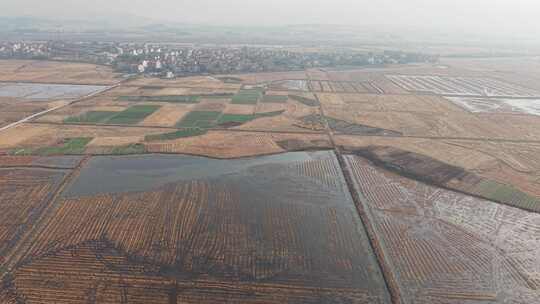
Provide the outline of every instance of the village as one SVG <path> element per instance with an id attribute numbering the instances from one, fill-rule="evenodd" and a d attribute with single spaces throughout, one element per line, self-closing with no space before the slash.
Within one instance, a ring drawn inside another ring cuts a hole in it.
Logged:
<path id="1" fill-rule="evenodd" d="M 389 64 L 396 64 L 436 62 L 439 56 L 399 51 L 364 52 L 347 49 L 335 49 L 330 51 L 325 49 L 300 49 L 289 47 L 271 46 L 213 46 L 154 44 L 146 44 L 98 43 L 94 42 L 80 43 L 53 41 L 48 42 L 5 42 L 0 45 L 0 58 L 7 59 L 29 59 L 71 61 L 112 66 L 117 72 L 148 75 L 166 78 L 206 74 L 228 74 L 252 72 L 276 72 L 300 70 L 311 68 L 374 66 Z"/>

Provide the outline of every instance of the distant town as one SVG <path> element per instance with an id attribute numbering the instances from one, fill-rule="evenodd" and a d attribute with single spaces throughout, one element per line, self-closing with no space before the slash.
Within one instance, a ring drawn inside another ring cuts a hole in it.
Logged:
<path id="1" fill-rule="evenodd" d="M 112 66 L 116 71 L 131 74 L 143 74 L 151 76 L 166 78 L 203 74 L 228 74 L 254 72 L 273 72 L 333 67 L 360 66 L 415 63 L 424 62 L 437 62 L 439 58 L 435 55 L 397 51 L 363 52 L 348 49 L 327 51 L 323 50 L 298 50 L 289 48 L 244 46 L 182 46 L 166 44 L 132 44 L 87 42 L 79 43 L 57 41 L 41 42 L 4 42 L 0 43 L 0 59 L 30 59 L 68 61 L 82 62 Z"/>

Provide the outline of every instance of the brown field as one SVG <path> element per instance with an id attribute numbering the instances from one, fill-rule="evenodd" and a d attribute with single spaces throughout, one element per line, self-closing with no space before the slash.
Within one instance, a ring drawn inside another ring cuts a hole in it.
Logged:
<path id="1" fill-rule="evenodd" d="M 157 90 L 153 95 L 186 95 L 190 94 L 190 89 L 188 88 L 165 88 L 163 89 Z"/>
<path id="2" fill-rule="evenodd" d="M 196 76 L 192 77 L 177 78 L 170 80 L 166 80 L 155 78 L 144 77 L 140 77 L 129 82 L 129 86 L 137 86 L 141 87 L 148 86 L 174 87 L 196 88 L 221 89 L 233 89 L 235 90 L 240 88 L 241 84 L 227 84 L 215 78 L 207 76 Z"/>
<path id="3" fill-rule="evenodd" d="M 56 133 L 56 129 L 54 126 L 42 125 L 25 124 L 21 124 L 17 126 L 4 131 L 0 132 L 0 149 L 14 148 L 23 145 L 29 145 L 38 146 L 49 143 L 54 140 Z"/>
<path id="4" fill-rule="evenodd" d="M 226 114 L 234 114 L 247 115 L 251 115 L 255 113 L 256 106 L 258 109 L 258 106 L 253 105 L 233 104 L 227 104 L 223 112 Z"/>
<path id="5" fill-rule="evenodd" d="M 67 125 L 28 124 L 23 124 L 0 133 L 0 149 L 29 148 L 35 148 L 51 146 L 66 138 L 88 137 L 89 138 L 116 138 L 127 137 L 130 142 L 133 137 L 144 137 L 145 135 L 160 134 L 165 130 L 141 127 L 131 127 L 127 128 L 114 126 Z"/>
<path id="6" fill-rule="evenodd" d="M 102 147 L 114 147 L 143 142 L 145 136 L 125 136 L 121 137 L 95 137 L 88 143 L 87 147 L 91 149 L 91 148 Z"/>
<path id="7" fill-rule="evenodd" d="M 345 147 L 350 150 L 372 146 L 385 146 L 397 148 L 424 155 L 437 159 L 443 162 L 470 170 L 477 168 L 480 165 L 497 159 L 488 154 L 459 146 L 454 144 L 455 141 L 449 140 L 417 139 L 419 138 L 394 138 L 371 136 L 366 136 L 362 137 L 345 135 L 340 135 L 335 137 L 336 145 Z"/>
<path id="8" fill-rule="evenodd" d="M 540 215 L 436 188 L 379 170 L 360 158 L 348 155 L 347 164 L 362 198 L 362 207 L 377 236 L 378 242 L 395 275 L 402 299 L 406 303 L 479 303 L 483 301 L 490 303 L 534 303 L 539 296 L 540 278 L 535 253 L 540 235 L 539 219 Z"/>
<path id="9" fill-rule="evenodd" d="M 286 104 L 268 105 L 272 103 L 258 103 L 256 113 L 265 113 L 275 111 L 280 111 L 284 109 L 286 111 L 277 116 L 259 118 L 234 128 L 236 129 L 247 130 L 280 131 L 282 132 L 293 131 L 309 131 L 311 130 L 301 127 L 303 118 L 312 115 L 320 114 L 319 107 L 311 107 L 290 99 Z"/>
<path id="10" fill-rule="evenodd" d="M 381 95 L 359 94 L 342 94 L 338 95 L 331 95 L 325 99 L 332 98 L 341 98 L 350 110 L 357 112 L 368 111 L 377 111 L 427 113 L 437 113 L 460 112 L 462 111 L 441 97 L 433 96 L 411 95 Z"/>
<path id="11" fill-rule="evenodd" d="M 49 200 L 52 198 L 64 176 L 64 171 L 59 171 L 31 169 L 0 169 L 0 204 L 2 211 L 0 214 L 0 221 L 2 224 L 0 227 L 0 266 L 5 266 L 4 263 L 8 263 L 13 253 L 18 255 L 18 252 L 12 252 L 18 240 L 22 238 L 32 227 L 33 222 L 37 220 L 48 206 L 50 204 Z"/>
<path id="12" fill-rule="evenodd" d="M 306 79 L 306 73 L 302 71 L 295 71 L 291 72 L 285 72 L 263 73 L 244 74 L 236 75 L 231 75 L 234 77 L 241 78 L 245 84 L 251 84 L 251 85 L 267 83 L 283 80 Z"/>
<path id="13" fill-rule="evenodd" d="M 287 141 L 294 141 L 298 142 L 298 147 L 291 150 L 318 148 L 327 148 L 329 145 L 326 135 L 310 134 L 264 133 L 236 132 L 220 131 L 211 131 L 204 135 L 200 136 L 146 144 L 147 148 L 149 152 L 171 153 L 181 153 L 208 156 L 218 158 L 234 158 L 278 153 L 287 151 L 286 147 L 281 147 L 287 144 Z"/>
<path id="14" fill-rule="evenodd" d="M 65 101 L 37 102 L 29 101 L 21 99 L 11 98 L 0 98 L 0 127 L 5 126 L 11 123 L 16 122 L 34 114 L 38 113 L 57 106 L 65 105 L 68 103 Z"/>
<path id="15" fill-rule="evenodd" d="M 142 121 L 139 125 L 144 126 L 157 126 L 172 127 L 179 121 L 189 112 L 193 109 L 193 105 L 176 105 L 172 104 L 170 105 L 163 105 L 162 107 Z"/>
<path id="16" fill-rule="evenodd" d="M 227 104 L 228 103 L 224 100 L 217 99 L 207 99 L 209 100 L 204 100 L 193 106 L 193 110 L 198 111 L 210 111 L 221 112 L 226 108 Z"/>
<path id="17" fill-rule="evenodd" d="M 540 158 L 540 145 L 530 143 L 502 143 L 465 140 L 438 140 L 407 138 L 337 136 L 335 139 L 336 145 L 343 146 L 350 150 L 360 149 L 372 146 L 392 147 L 420 154 L 457 167 L 467 170 L 485 178 L 514 186 L 518 189 L 536 197 L 540 197 Z"/>
<path id="18" fill-rule="evenodd" d="M 46 61 L 18 60 L 0 60 L 0 81 L 12 81 L 31 82 L 54 83 L 107 85 L 119 82 L 118 74 L 113 73 L 112 69 L 108 67 L 89 64 Z"/>
<path id="19" fill-rule="evenodd" d="M 531 115 L 476 114 L 470 113 L 446 100 L 435 96 L 396 95 L 320 94 L 320 98 L 325 114 L 330 117 L 362 125 L 396 131 L 408 136 L 473 138 L 506 139 L 540 140 L 540 117 Z"/>
<path id="20" fill-rule="evenodd" d="M 255 113 L 265 113 L 272 112 L 283 111 L 287 109 L 287 104 L 281 103 L 265 103 L 261 102 L 256 105 Z"/>

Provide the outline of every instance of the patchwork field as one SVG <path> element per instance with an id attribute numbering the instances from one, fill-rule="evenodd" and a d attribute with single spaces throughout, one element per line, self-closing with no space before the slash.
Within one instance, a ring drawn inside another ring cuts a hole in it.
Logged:
<path id="1" fill-rule="evenodd" d="M 201 76 L 196 76 L 192 77 L 185 77 L 169 80 L 170 79 L 165 80 L 157 78 L 147 77 L 143 77 L 130 81 L 130 85 L 145 87 L 175 88 L 195 88 L 216 90 L 229 89 L 238 90 L 241 86 L 241 84 L 233 83 L 227 83 L 213 77 Z"/>
<path id="2" fill-rule="evenodd" d="M 422 137 L 429 138 L 433 137 L 446 138 L 470 138 L 514 140 L 518 139 L 529 140 L 540 140 L 540 133 L 538 128 L 540 121 L 536 115 L 512 115 L 516 113 L 472 113 L 444 98 L 436 96 L 403 95 L 381 95 L 341 94 L 318 94 L 325 114 L 329 118 L 336 120 L 343 121 L 342 125 L 349 125 L 364 126 L 352 134 L 363 135 L 382 135 L 377 132 L 368 132 L 373 128 L 377 130 L 387 130 L 387 134 L 395 135 L 397 133 L 406 136 Z M 335 129 L 336 132 L 344 133 L 343 129 Z"/>
<path id="3" fill-rule="evenodd" d="M 341 70 L 314 69 L 297 72 L 188 77 L 169 80 L 139 76 L 85 99 L 69 102 L 91 92 L 85 88 L 110 87 L 109 76 L 103 76 L 103 83 L 91 81 L 103 67 L 95 67 L 85 74 L 60 62 L 56 71 L 51 63 L 10 64 L 20 79 L 33 84 L 2 83 L 0 89 L 0 125 L 55 107 L 53 111 L 0 133 L 0 190 L 0 203 L 6 211 L 0 217 L 0 303 L 187 303 L 282 304 L 423 303 L 427 304 L 536 303 L 540 296 L 540 281 L 537 257 L 540 250 L 540 114 L 533 74 L 527 79 L 520 69 L 515 82 L 505 66 L 470 61 L 466 69 L 450 64 L 417 64 Z M 39 73 L 51 75 L 53 85 L 45 85 Z M 1 60 L 0 71 L 9 65 Z"/>
<path id="4" fill-rule="evenodd" d="M 538 157 L 540 153 L 540 145 L 531 143 L 504 143 L 461 140 L 438 140 L 407 138 L 366 137 L 362 138 L 351 136 L 337 136 L 335 140 L 336 145 L 342 146 L 349 151 L 356 151 L 369 149 L 379 146 L 381 154 L 377 158 L 384 162 L 389 162 L 388 167 L 401 168 L 405 173 L 417 170 L 414 174 L 419 178 L 442 174 L 444 170 L 439 167 L 430 167 L 430 160 L 421 161 L 412 159 L 406 160 L 406 153 L 412 153 L 435 160 L 443 164 L 459 168 L 477 176 L 499 183 L 499 187 L 493 184 L 491 188 L 495 190 L 500 187 L 505 188 L 507 193 L 515 193 L 513 198 L 503 198 L 493 193 L 485 192 L 483 196 L 487 196 L 500 201 L 509 203 L 518 199 L 521 195 L 515 192 L 523 192 L 530 196 L 540 199 L 540 161 Z M 481 181 L 477 179 L 472 180 L 462 179 L 460 183 L 448 184 L 444 181 L 441 185 L 475 194 L 482 195 L 478 190 L 470 187 Z M 393 150 L 402 150 L 394 156 L 385 153 Z"/>
<path id="5" fill-rule="evenodd" d="M 538 214 L 524 211 L 433 187 L 382 171 L 361 158 L 353 156 L 346 156 L 347 164 L 361 198 L 362 207 L 376 234 L 383 254 L 394 272 L 393 277 L 399 287 L 403 303 L 534 303 L 539 296 L 538 287 L 540 280 L 536 255 L 540 246 L 538 241 L 540 234 Z"/>

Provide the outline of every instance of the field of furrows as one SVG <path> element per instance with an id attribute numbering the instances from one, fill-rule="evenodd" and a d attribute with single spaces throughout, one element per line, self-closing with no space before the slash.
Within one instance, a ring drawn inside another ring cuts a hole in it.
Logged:
<path id="1" fill-rule="evenodd" d="M 491 202 L 436 188 L 382 171 L 361 158 L 347 155 L 347 164 L 355 181 L 356 188 L 363 198 L 362 203 L 382 245 L 383 252 L 395 273 L 405 303 L 533 303 L 539 296 L 540 278 L 534 256 L 540 247 L 538 240 L 540 234 L 539 215 Z"/>
<path id="2" fill-rule="evenodd" d="M 219 176 L 167 183 L 147 191 L 114 192 L 99 192 L 79 196 L 76 189 L 67 191 L 57 199 L 54 211 L 33 234 L 34 243 L 30 244 L 3 288 L 6 295 L 27 303 L 119 303 L 221 303 L 226 300 L 236 303 L 357 303 L 390 303 L 383 279 L 349 195 L 337 161 L 332 153 L 318 153 L 304 160 L 254 164 L 224 177 Z"/>
<path id="3" fill-rule="evenodd" d="M 43 212 L 51 202 L 50 201 L 65 174 L 61 171 L 18 169 L 0 169 L 0 206 L 2 210 L 0 214 L 0 267 L 10 255 L 12 250 L 17 242 L 32 228 L 33 222 L 40 218 Z"/>

